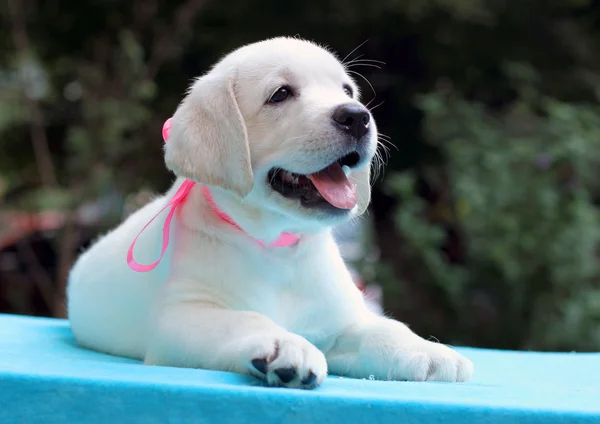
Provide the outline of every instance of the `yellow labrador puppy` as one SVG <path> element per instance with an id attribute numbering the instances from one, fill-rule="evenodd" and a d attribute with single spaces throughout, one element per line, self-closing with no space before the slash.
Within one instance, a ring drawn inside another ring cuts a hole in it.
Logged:
<path id="1" fill-rule="evenodd" d="M 357 86 L 335 55 L 312 43 L 294 38 L 276 38 L 242 47 L 226 56 L 205 75 L 197 79 L 175 113 L 165 151 L 166 164 L 178 177 L 170 191 L 142 208 L 80 256 L 69 275 L 68 312 L 74 334 L 82 346 L 111 354 L 142 359 L 146 364 L 219 370 L 253 375 L 273 386 L 312 388 L 318 386 L 329 372 L 350 377 L 401 380 L 462 382 L 471 379 L 473 363 L 445 345 L 424 340 L 402 323 L 370 313 L 346 268 L 331 235 L 330 227 L 363 214 L 370 200 L 370 165 L 377 146 L 377 129 L 371 113 L 360 103 Z M 139 238 L 133 252 L 127 253 L 139 232 L 155 215 L 163 218 L 151 222 Z M 163 246 L 168 248 L 157 266 L 138 265 L 156 260 Z M 165 221 L 165 206 L 171 216 Z"/>

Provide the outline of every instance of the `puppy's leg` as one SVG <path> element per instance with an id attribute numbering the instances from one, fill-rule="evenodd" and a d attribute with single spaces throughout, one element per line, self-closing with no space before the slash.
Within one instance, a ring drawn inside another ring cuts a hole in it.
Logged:
<path id="1" fill-rule="evenodd" d="M 301 336 L 288 332 L 263 315 L 253 312 L 247 312 L 224 310 L 197 303 L 184 303 L 170 306 L 161 312 L 151 329 L 145 357 L 145 364 L 220 370 L 253 375 L 265 381 L 268 385 L 301 388 L 313 388 L 319 385 L 327 374 L 327 364 L 323 353 Z"/>
<path id="2" fill-rule="evenodd" d="M 416 335 L 405 324 L 382 317 L 370 316 L 364 322 L 356 323 L 339 336 L 334 346 L 326 355 L 330 373 L 358 378 L 368 378 L 372 376 L 380 380 L 395 380 L 461 382 L 468 381 L 474 371 L 471 361 L 443 344 L 427 341 Z"/>

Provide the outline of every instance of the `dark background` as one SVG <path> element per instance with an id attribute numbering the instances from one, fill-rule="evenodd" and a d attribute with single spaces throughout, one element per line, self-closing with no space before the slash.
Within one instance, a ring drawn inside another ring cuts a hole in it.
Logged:
<path id="1" fill-rule="evenodd" d="M 445 343 L 515 349 L 566 350 L 600 350 L 600 269 L 597 264 L 600 229 L 598 219 L 600 139 L 599 76 L 600 2 L 589 0 L 381 0 L 233 1 L 83 0 L 10 0 L 0 7 L 0 285 L 0 312 L 64 317 L 64 286 L 68 271 L 78 251 L 172 181 L 162 162 L 160 128 L 176 107 L 192 78 L 204 73 L 222 55 L 243 44 L 278 35 L 296 35 L 328 45 L 343 57 L 359 47 L 350 57 L 385 61 L 380 70 L 370 61 L 356 68 L 366 101 L 371 101 L 380 130 L 390 138 L 388 166 L 376 182 L 371 210 L 363 222 L 367 229 L 362 258 L 354 264 L 367 282 L 383 285 L 386 312 L 409 323 L 421 336 L 433 335 Z"/>

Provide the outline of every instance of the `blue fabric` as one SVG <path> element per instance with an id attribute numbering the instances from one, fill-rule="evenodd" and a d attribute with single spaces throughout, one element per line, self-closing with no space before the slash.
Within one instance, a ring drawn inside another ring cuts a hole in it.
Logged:
<path id="1" fill-rule="evenodd" d="M 145 423 L 341 423 L 516 423 L 600 423 L 600 354 L 551 354 L 468 349 L 459 349 L 474 361 L 476 369 L 474 381 L 464 384 L 385 382 L 347 379 L 331 376 L 318 389 L 311 391 L 265 388 L 254 378 L 223 372 L 143 366 L 134 361 L 87 351 L 77 346 L 66 321 L 0 315 L 0 423 L 28 424 L 81 423 L 89 424 L 102 423 L 120 424 Z"/>

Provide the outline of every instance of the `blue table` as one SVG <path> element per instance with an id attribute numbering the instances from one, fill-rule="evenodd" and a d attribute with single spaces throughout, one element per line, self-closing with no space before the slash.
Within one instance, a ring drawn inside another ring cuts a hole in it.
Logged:
<path id="1" fill-rule="evenodd" d="M 4 315 L 0 315 L 0 424 L 108 423 L 112 424 L 157 423 L 335 423 L 494 423 L 600 423 L 600 354 L 553 354 L 467 349 L 459 349 L 474 361 L 476 368 L 474 381 L 464 384 L 385 382 L 347 379 L 331 376 L 318 389 L 311 391 L 265 388 L 254 378 L 222 372 L 142 366 L 138 362 L 87 351 L 77 346 L 66 321 Z"/>

